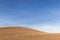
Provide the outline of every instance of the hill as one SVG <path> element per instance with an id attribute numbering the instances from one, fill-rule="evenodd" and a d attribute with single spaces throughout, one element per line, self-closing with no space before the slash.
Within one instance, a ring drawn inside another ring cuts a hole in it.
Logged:
<path id="1" fill-rule="evenodd" d="M 22 27 L 7 27 L 3 28 L 0 28 L 0 40 L 60 40 L 60 34 L 52 34 L 40 31 L 35 30 L 33 29 Z"/>
<path id="2" fill-rule="evenodd" d="M 38 31 L 33 29 L 22 27 L 7 27 L 3 28 L 0 28 L 0 34 L 4 35 L 5 33 L 5 35 L 8 34 L 10 35 L 15 34 L 26 35 L 38 35 L 46 33 L 44 32 Z"/>
<path id="3" fill-rule="evenodd" d="M 4 28 L 0 28 L 0 40 L 41 40 L 41 37 L 45 35 L 47 33 L 39 31 L 28 28 L 22 27 L 6 27 Z"/>

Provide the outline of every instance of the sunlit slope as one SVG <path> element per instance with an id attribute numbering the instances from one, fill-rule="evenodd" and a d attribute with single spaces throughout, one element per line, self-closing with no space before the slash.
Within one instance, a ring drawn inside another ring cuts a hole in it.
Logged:
<path id="1" fill-rule="evenodd" d="M 7 27 L 5 28 L 0 28 L 0 34 L 7 35 L 7 34 L 11 35 L 12 34 L 16 34 L 27 35 L 38 35 L 46 33 L 44 32 L 43 32 L 31 29 L 23 27 Z"/>
<path id="2" fill-rule="evenodd" d="M 0 40 L 42 40 L 42 36 L 44 40 L 45 38 L 46 40 L 45 34 L 47 33 L 39 31 L 27 28 L 23 27 L 7 27 L 5 28 L 0 28 Z"/>
<path id="3" fill-rule="evenodd" d="M 33 29 L 22 27 L 8 27 L 4 28 L 0 28 L 0 40 L 60 40 L 60 34 L 52 34 L 40 31 L 35 30 Z"/>

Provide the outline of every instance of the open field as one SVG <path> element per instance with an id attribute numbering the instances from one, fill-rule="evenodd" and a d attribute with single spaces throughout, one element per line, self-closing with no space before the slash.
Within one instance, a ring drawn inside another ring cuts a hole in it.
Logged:
<path id="1" fill-rule="evenodd" d="M 0 40 L 60 40 L 60 34 L 51 34 L 44 32 L 39 31 L 27 28 L 21 27 L 8 27 L 10 28 L 7 27 L 5 28 L 0 28 Z"/>

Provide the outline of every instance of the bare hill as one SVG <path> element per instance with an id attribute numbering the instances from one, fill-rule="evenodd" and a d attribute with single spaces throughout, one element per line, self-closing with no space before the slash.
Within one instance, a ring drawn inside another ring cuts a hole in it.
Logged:
<path id="1" fill-rule="evenodd" d="M 38 35 L 46 33 L 44 32 L 43 32 L 35 30 L 29 28 L 21 27 L 6 27 L 4 28 L 0 28 L 0 36 L 1 34 L 4 35 L 8 35 L 6 34 L 11 35 L 15 34 L 26 35 Z"/>
<path id="2" fill-rule="evenodd" d="M 38 31 L 33 29 L 22 27 L 8 27 L 4 28 L 0 28 L 0 40 L 60 40 L 60 34 L 51 34 L 44 32 Z"/>

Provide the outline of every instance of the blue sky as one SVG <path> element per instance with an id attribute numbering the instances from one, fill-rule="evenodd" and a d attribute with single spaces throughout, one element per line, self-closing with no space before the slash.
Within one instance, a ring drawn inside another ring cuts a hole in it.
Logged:
<path id="1" fill-rule="evenodd" d="M 60 0 L 0 0 L 0 26 L 27 26 L 27 27 L 35 29 L 44 31 L 49 32 L 60 32 Z"/>

